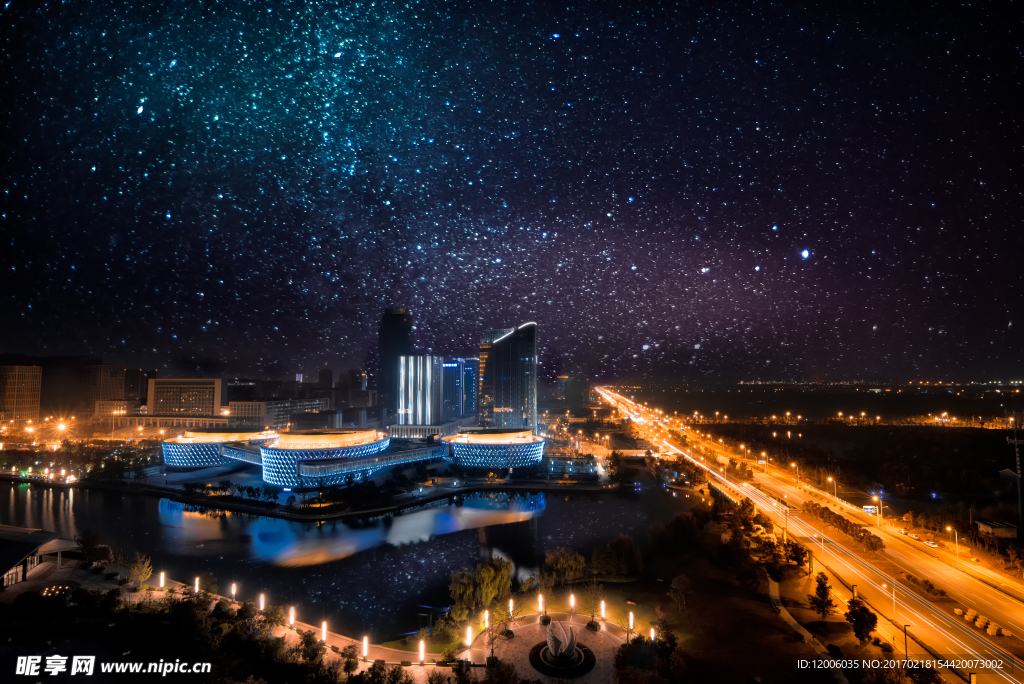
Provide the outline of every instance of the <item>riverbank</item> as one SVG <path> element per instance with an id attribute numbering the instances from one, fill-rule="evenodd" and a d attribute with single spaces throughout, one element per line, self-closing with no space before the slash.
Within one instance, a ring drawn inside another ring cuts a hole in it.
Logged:
<path id="1" fill-rule="evenodd" d="M 281 519 L 296 522 L 318 522 L 368 519 L 410 511 L 442 501 L 452 501 L 457 497 L 473 493 L 494 491 L 549 492 L 605 492 L 617 490 L 618 485 L 540 481 L 478 481 L 466 480 L 465 484 L 431 487 L 431 491 L 389 505 L 353 510 L 310 510 L 274 503 L 263 505 L 248 504 L 227 496 L 192 496 L 179 489 L 149 484 L 139 484 L 133 480 L 119 481 L 84 479 L 73 484 L 57 484 L 39 480 L 0 474 L 0 480 L 31 484 L 37 487 L 67 489 L 95 489 L 126 494 L 151 496 L 210 510 L 221 510 Z"/>

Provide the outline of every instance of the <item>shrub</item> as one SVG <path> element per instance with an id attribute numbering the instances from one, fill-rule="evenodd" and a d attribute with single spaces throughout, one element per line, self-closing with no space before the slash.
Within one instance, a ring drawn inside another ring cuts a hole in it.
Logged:
<path id="1" fill-rule="evenodd" d="M 964 615 L 964 611 L 959 608 L 955 608 L 954 611 L 955 615 L 960 616 Z"/>
<path id="2" fill-rule="evenodd" d="M 1000 630 L 999 626 L 995 623 L 990 623 L 987 630 L 987 633 L 992 636 L 996 636 L 1000 634 Z"/>

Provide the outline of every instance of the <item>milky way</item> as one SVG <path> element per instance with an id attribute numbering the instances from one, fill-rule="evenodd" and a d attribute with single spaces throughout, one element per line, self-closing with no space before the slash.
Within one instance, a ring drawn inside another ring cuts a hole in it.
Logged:
<path id="1" fill-rule="evenodd" d="M 574 9 L 545 2 L 181 2 L 16 2 L 2 13 L 2 147 L 0 351 L 97 354 L 112 362 L 160 367 L 168 372 L 281 373 L 364 362 L 383 306 L 406 303 L 414 312 L 418 345 L 436 353 L 469 354 L 482 328 L 538 321 L 544 373 L 578 368 L 604 379 L 642 371 L 692 378 L 982 376 L 1022 370 L 1019 323 L 1021 226 L 1020 19 L 988 3 L 895 10 L 889 2 L 842 9 L 792 10 L 770 3 L 585 3 Z"/>

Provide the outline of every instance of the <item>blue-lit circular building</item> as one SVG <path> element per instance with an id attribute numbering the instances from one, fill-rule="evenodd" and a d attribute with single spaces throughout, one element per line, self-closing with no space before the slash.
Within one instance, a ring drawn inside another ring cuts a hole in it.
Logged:
<path id="1" fill-rule="evenodd" d="M 544 440 L 528 430 L 500 429 L 485 430 L 462 432 L 442 439 L 450 448 L 449 457 L 450 461 L 459 466 L 471 468 L 513 468 L 539 464 L 543 456 Z"/>
<path id="2" fill-rule="evenodd" d="M 226 443 L 236 443 L 242 445 L 253 445 L 278 438 L 275 432 L 241 433 L 186 432 L 183 436 L 170 439 L 161 443 L 165 465 L 173 467 L 188 468 L 198 468 L 225 465 L 233 462 L 222 455 L 222 446 Z"/>
<path id="3" fill-rule="evenodd" d="M 387 435 L 371 430 L 327 431 L 284 433 L 277 440 L 260 445 L 259 452 L 263 470 L 262 478 L 265 483 L 286 487 L 296 487 L 316 482 L 323 485 L 340 484 L 354 471 L 344 467 L 346 461 L 374 456 L 388 448 L 390 441 Z"/>

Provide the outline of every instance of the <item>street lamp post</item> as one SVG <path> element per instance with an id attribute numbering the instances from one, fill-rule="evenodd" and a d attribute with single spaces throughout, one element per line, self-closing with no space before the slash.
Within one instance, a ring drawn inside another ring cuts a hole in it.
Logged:
<path id="1" fill-rule="evenodd" d="M 953 532 L 955 536 L 956 550 L 956 555 L 958 563 L 959 561 L 958 533 L 956 530 L 950 526 L 947 526 L 947 531 Z"/>
<path id="2" fill-rule="evenodd" d="M 893 609 L 893 620 L 895 623 L 896 615 L 896 584 L 895 577 L 893 577 L 892 591 Z M 883 583 L 883 588 L 886 588 L 887 585 Z"/>
<path id="3" fill-rule="evenodd" d="M 829 476 L 827 479 L 828 481 L 833 483 L 834 487 L 834 498 L 838 499 L 837 490 L 837 482 L 833 477 Z"/>
<path id="4" fill-rule="evenodd" d="M 799 484 L 800 478 L 799 471 L 799 467 L 795 462 L 791 462 L 791 467 L 796 468 L 797 476 L 797 481 Z"/>
<path id="5" fill-rule="evenodd" d="M 877 511 L 877 526 L 880 530 L 880 526 L 882 517 L 882 511 L 883 503 L 880 496 L 876 495 L 872 497 L 872 500 L 878 502 Z"/>

